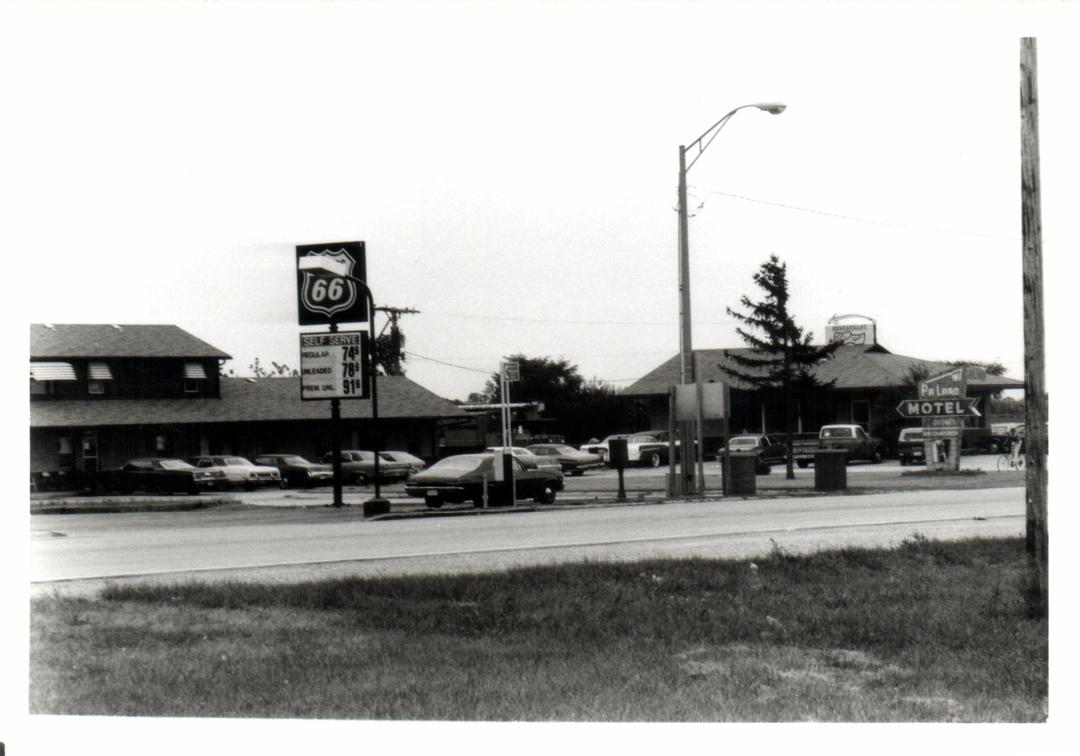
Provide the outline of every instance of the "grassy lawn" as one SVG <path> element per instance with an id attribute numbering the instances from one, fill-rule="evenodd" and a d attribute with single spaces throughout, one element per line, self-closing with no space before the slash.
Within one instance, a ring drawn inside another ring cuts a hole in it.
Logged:
<path id="1" fill-rule="evenodd" d="M 845 549 L 799 558 L 778 551 L 756 563 L 698 559 L 619 564 L 590 563 L 481 575 L 388 579 L 351 579 L 278 586 L 204 583 L 109 588 L 100 598 L 39 597 L 31 605 L 30 711 L 39 714 L 446 720 L 627 721 L 1045 721 L 1047 709 L 1047 623 L 1026 617 L 1022 593 L 1025 557 L 1020 539 L 935 542 L 917 536 L 892 551 Z"/>

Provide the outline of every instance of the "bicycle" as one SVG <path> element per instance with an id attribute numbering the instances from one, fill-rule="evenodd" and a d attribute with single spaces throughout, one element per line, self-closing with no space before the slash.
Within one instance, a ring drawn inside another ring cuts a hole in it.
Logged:
<path id="1" fill-rule="evenodd" d="M 1025 464 L 1025 455 L 1019 454 L 1014 457 L 1012 454 L 1004 454 L 999 457 L 997 461 L 997 471 L 1019 470 L 1023 471 Z"/>

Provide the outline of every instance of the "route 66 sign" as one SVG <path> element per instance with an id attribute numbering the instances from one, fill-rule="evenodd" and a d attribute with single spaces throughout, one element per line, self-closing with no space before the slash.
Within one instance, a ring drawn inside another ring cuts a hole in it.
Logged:
<path id="1" fill-rule="evenodd" d="M 355 279 L 366 280 L 365 243 L 360 241 L 297 246 L 298 321 L 300 326 L 347 322 L 366 322 L 368 313 L 365 299 L 361 294 Z"/>

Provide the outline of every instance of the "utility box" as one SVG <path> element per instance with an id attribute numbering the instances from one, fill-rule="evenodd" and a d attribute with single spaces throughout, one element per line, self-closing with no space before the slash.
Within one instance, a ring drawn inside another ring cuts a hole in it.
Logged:
<path id="1" fill-rule="evenodd" d="M 627 466 L 628 458 L 628 448 L 626 439 L 611 439 L 608 443 L 609 448 L 608 453 L 608 466 L 612 468 L 622 469 Z"/>
<path id="2" fill-rule="evenodd" d="M 837 449 L 833 450 L 817 450 L 814 455 L 815 477 L 815 489 L 819 491 L 842 491 L 847 490 L 847 453 L 843 450 Z"/>
<path id="3" fill-rule="evenodd" d="M 756 495 L 756 454 L 750 453 L 731 453 L 724 451 L 723 456 L 723 491 L 724 495 L 741 496 L 751 496 Z"/>

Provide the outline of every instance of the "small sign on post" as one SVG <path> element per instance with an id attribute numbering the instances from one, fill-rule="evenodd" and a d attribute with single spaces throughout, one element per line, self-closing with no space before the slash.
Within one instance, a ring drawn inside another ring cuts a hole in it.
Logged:
<path id="1" fill-rule="evenodd" d="M 502 363 L 503 372 L 506 380 L 509 382 L 520 382 L 520 363 L 517 361 L 507 361 Z"/>

